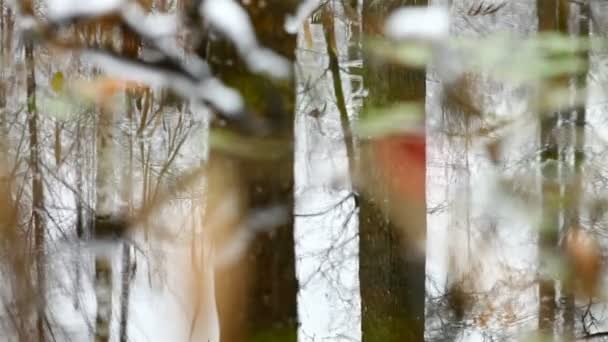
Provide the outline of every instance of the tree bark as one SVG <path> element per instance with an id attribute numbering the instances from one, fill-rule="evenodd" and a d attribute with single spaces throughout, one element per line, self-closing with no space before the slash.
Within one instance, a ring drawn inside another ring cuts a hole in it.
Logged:
<path id="1" fill-rule="evenodd" d="M 95 230 L 99 230 L 103 223 L 108 221 L 111 217 L 113 208 L 112 197 L 112 186 L 111 182 L 113 167 L 112 153 L 114 116 L 111 110 L 106 110 L 102 108 L 98 119 L 96 136 L 97 142 L 96 152 L 97 156 L 96 189 L 95 218 L 94 237 L 98 234 Z M 104 253 L 104 251 L 98 251 L 95 255 L 95 275 L 94 282 L 95 294 L 97 302 L 97 308 L 95 324 L 95 342 L 105 342 L 109 341 L 110 333 L 110 325 L 112 313 L 112 261 L 109 253 Z"/>
<path id="2" fill-rule="evenodd" d="M 252 209 L 277 205 L 284 206 L 290 215 L 287 221 L 270 232 L 258 233 L 250 243 L 246 252 L 235 264 L 217 269 L 216 282 L 221 341 L 268 340 L 296 341 L 297 331 L 297 306 L 296 299 L 298 287 L 295 271 L 295 255 L 293 229 L 293 136 L 295 89 L 293 79 L 271 81 L 248 70 L 237 55 L 233 46 L 225 41 L 209 42 L 208 50 L 212 69 L 216 75 L 243 95 L 249 116 L 260 120 L 266 128 L 266 132 L 254 129 L 244 132 L 235 124 L 228 123 L 223 129 L 237 133 L 241 137 L 258 141 L 278 140 L 284 142 L 282 151 L 260 150 L 258 155 L 244 156 L 212 148 L 208 163 L 212 164 L 219 160 L 229 159 L 224 165 L 229 173 L 236 172 L 241 183 L 246 218 Z M 296 36 L 285 32 L 282 19 L 289 13 L 294 13 L 297 1 L 272 0 L 261 6 L 262 1 L 253 0 L 244 6 L 251 18 L 260 44 L 293 61 L 295 56 Z M 220 126 L 215 122 L 216 129 Z"/>
<path id="3" fill-rule="evenodd" d="M 130 296 L 130 285 L 132 277 L 131 256 L 131 248 L 127 242 L 123 242 L 122 254 L 121 277 L 121 294 L 119 331 L 119 342 L 128 342 L 128 319 Z"/>
<path id="4" fill-rule="evenodd" d="M 324 21 L 323 26 L 329 62 L 329 67 L 332 77 L 334 92 L 336 103 L 340 116 L 341 129 L 342 129 L 347 156 L 348 168 L 350 177 L 354 177 L 355 163 L 355 141 L 352 132 L 349 114 L 347 109 L 345 96 L 342 84 L 335 29 L 335 12 L 333 8 L 334 4 L 330 2 L 324 10 Z"/>
<path id="5" fill-rule="evenodd" d="M 45 340 L 44 326 L 46 317 L 45 316 L 46 299 L 45 288 L 46 279 L 45 260 L 45 241 L 44 220 L 42 215 L 44 208 L 44 196 L 42 174 L 40 168 L 40 147 L 38 133 L 38 113 L 36 105 L 36 89 L 34 53 L 33 42 L 30 40 L 25 43 L 26 81 L 27 104 L 30 156 L 29 165 L 32 176 L 32 224 L 34 235 L 34 246 L 36 281 L 37 301 L 36 305 L 37 309 L 36 328 L 39 342 Z"/>
<path id="6" fill-rule="evenodd" d="M 558 244 L 560 207 L 560 183 L 558 175 L 559 153 L 559 146 L 556 138 L 558 121 L 560 113 L 542 113 L 540 127 L 540 136 L 542 148 L 541 157 L 542 189 L 542 224 L 539 234 L 538 247 L 542 273 L 539 282 L 539 330 L 545 337 L 552 337 L 555 323 L 556 299 L 555 278 L 543 271 L 543 265 L 547 258 L 558 258 Z M 538 32 L 557 31 L 567 34 L 567 5 L 565 1 L 547 0 L 537 0 Z M 561 78 L 555 78 L 550 82 L 557 85 L 565 80 Z"/>
<path id="7" fill-rule="evenodd" d="M 114 168 L 113 162 L 114 116 L 111 109 L 101 106 L 97 123 L 96 141 L 97 145 L 97 169 L 95 183 L 95 216 L 93 234 L 94 239 L 101 234 L 101 229 L 106 226 L 112 216 L 113 206 L 112 195 L 112 175 Z M 97 310 L 95 318 L 95 342 L 108 342 L 110 337 L 110 323 L 112 316 L 112 259 L 107 251 L 95 251 L 95 297 L 97 301 Z"/>
<path id="8" fill-rule="evenodd" d="M 128 326 L 131 278 L 134 278 L 130 243 L 126 241 L 122 243 L 121 287 L 120 304 L 120 315 L 119 330 L 118 334 L 120 342 L 128 342 Z M 128 131 L 126 135 L 128 150 L 128 164 L 126 170 L 122 175 L 122 192 L 121 196 L 128 205 L 129 214 L 132 214 L 133 204 L 133 169 L 134 165 L 133 158 L 133 136 L 134 132 L 133 125 L 133 115 L 134 105 L 137 101 L 141 101 L 141 96 L 136 94 L 133 90 L 127 89 L 126 94 L 126 105 L 128 125 Z M 122 50 L 125 55 L 132 58 L 137 57 L 141 42 L 135 37 L 124 32 Z"/>
<path id="9" fill-rule="evenodd" d="M 123 242 L 122 251 L 121 279 L 120 312 L 119 332 L 118 333 L 120 342 L 126 342 L 128 339 L 128 322 L 130 291 L 130 285 L 133 274 L 131 274 L 131 248 L 128 242 Z M 133 142 L 132 137 L 133 131 L 132 127 L 133 121 L 133 106 L 132 99 L 128 91 L 127 94 L 127 117 L 129 130 L 125 136 L 127 140 L 128 152 L 128 164 L 126 170 L 122 175 L 123 179 L 122 184 L 122 199 L 128 203 L 130 213 L 132 209 L 132 199 L 133 191 L 132 187 L 133 181 Z"/>
<path id="10" fill-rule="evenodd" d="M 77 244 L 75 248 L 74 255 L 75 281 L 74 279 L 74 298 L 73 305 L 77 310 L 80 306 L 80 302 L 82 269 L 82 264 L 81 260 L 83 255 L 80 244 L 84 237 L 85 226 L 84 217 L 85 219 L 84 203 L 85 203 L 83 187 L 83 178 L 82 169 L 84 165 L 83 158 L 83 149 L 81 140 L 83 136 L 82 133 L 83 128 L 81 122 L 78 122 L 76 127 L 75 148 L 76 158 L 75 165 L 75 184 L 75 212 L 76 218 L 75 227 L 77 240 Z"/>
<path id="11" fill-rule="evenodd" d="M 576 233 L 577 230 L 582 228 L 581 219 L 581 206 L 584 189 L 583 184 L 583 165 L 585 161 L 585 154 L 584 147 L 585 143 L 586 115 L 586 101 L 580 105 L 576 105 L 574 113 L 575 117 L 572 129 L 574 136 L 574 158 L 573 175 L 574 179 L 570 187 L 566 192 L 566 196 L 572 197 L 564 203 L 567 203 L 566 214 L 571 217 L 566 217 L 564 226 L 565 232 Z M 575 303 L 576 299 L 574 289 L 574 276 L 570 276 L 562 280 L 562 294 L 564 306 L 563 316 L 564 332 L 563 334 L 566 340 L 575 340 Z M 590 7 L 588 2 L 584 2 L 576 5 L 579 10 L 573 13 L 576 26 L 575 28 L 577 37 L 582 38 L 589 38 L 590 24 Z M 585 88 L 587 84 L 588 65 L 584 72 L 574 76 L 574 81 L 577 92 Z M 585 50 L 581 56 L 586 63 L 590 63 L 589 55 L 589 51 Z M 568 247 L 565 242 L 561 249 L 566 251 Z M 570 274 L 576 270 L 571 269 Z"/>
<path id="12" fill-rule="evenodd" d="M 424 341 L 425 273 L 425 255 L 416 250 L 417 243 L 424 242 L 426 227 L 426 214 L 424 192 L 420 193 L 416 203 L 410 202 L 396 202 L 397 197 L 391 195 L 390 180 L 383 178 L 368 147 L 376 142 L 368 141 L 363 143 L 363 153 L 360 173 L 365 175 L 377 190 L 372 192 L 367 191 L 361 195 L 359 232 L 359 273 L 362 313 L 362 338 L 363 342 L 382 341 Z M 382 63 L 365 54 L 364 59 L 364 79 L 369 92 L 365 107 L 385 106 L 400 101 L 416 101 L 424 105 L 426 89 L 425 71 L 410 69 L 388 63 Z M 426 1 L 391 0 L 379 3 L 372 1 L 363 1 L 363 30 L 365 34 L 372 37 L 381 35 L 384 21 L 393 10 L 401 6 L 412 5 L 427 5 Z M 407 207 L 409 219 L 408 227 L 398 227 L 392 215 L 386 214 L 393 210 L 401 210 L 398 206 Z M 425 188 L 424 170 L 418 170 L 412 184 Z M 399 160 L 395 158 L 391 167 L 408 169 L 409 165 L 399 165 Z M 418 232 L 415 237 L 400 233 L 408 230 Z M 398 136 L 388 138 L 399 142 L 404 137 Z"/>

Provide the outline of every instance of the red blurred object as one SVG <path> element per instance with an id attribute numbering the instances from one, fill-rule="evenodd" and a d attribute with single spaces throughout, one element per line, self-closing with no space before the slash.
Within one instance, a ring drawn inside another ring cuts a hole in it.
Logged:
<path id="1" fill-rule="evenodd" d="M 372 142 L 372 146 L 374 158 L 384 182 L 388 187 L 389 191 L 396 195 L 404 200 L 425 203 L 426 160 L 426 141 L 424 133 L 409 133 L 407 134 L 395 135 L 380 138 Z"/>
<path id="2" fill-rule="evenodd" d="M 603 265 L 601 248 L 596 239 L 587 232 L 579 227 L 571 227 L 568 231 L 566 237 L 566 255 L 570 264 L 572 274 L 576 289 L 579 293 L 588 298 L 596 296 L 601 283 L 602 269 Z"/>

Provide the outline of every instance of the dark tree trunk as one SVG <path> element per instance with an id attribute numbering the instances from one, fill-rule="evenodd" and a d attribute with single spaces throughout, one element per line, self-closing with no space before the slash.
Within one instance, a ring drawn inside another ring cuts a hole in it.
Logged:
<path id="1" fill-rule="evenodd" d="M 362 338 L 364 342 L 377 341 L 424 341 L 425 273 L 425 254 L 416 251 L 415 244 L 424 238 L 426 227 L 426 215 L 424 195 L 418 199 L 420 203 L 409 206 L 409 203 L 394 203 L 395 197 L 389 194 L 389 185 L 381 177 L 374 162 L 362 156 L 361 167 L 369 170 L 360 170 L 374 184 L 378 184 L 376 191 L 362 193 L 360 202 L 359 239 L 359 273 L 362 313 Z M 386 64 L 367 55 L 364 58 L 364 81 L 367 86 L 369 93 L 365 106 L 370 107 L 389 105 L 398 101 L 416 101 L 424 105 L 426 89 L 425 70 L 414 70 L 391 64 Z M 397 7 L 409 5 L 427 5 L 426 1 L 405 1 L 393 0 L 380 2 L 364 1 L 363 8 L 363 29 L 365 36 L 381 36 L 384 20 Z M 397 227 L 396 223 L 387 212 L 399 206 L 406 206 L 410 220 L 407 227 Z M 417 239 L 399 233 L 405 229 L 419 232 Z M 424 176 L 416 181 L 424 183 Z M 374 142 L 363 142 L 364 146 Z"/>
<path id="2" fill-rule="evenodd" d="M 279 139 L 284 142 L 282 151 L 261 150 L 252 155 L 240 156 L 212 148 L 210 152 L 210 164 L 223 158 L 230 161 L 223 165 L 237 173 L 243 188 L 245 211 L 255 208 L 282 204 L 290 214 L 288 220 L 271 232 L 257 234 L 245 254 L 236 264 L 218 269 L 216 273 L 216 291 L 230 292 L 226 295 L 218 295 L 221 341 L 235 342 L 249 340 L 269 340 L 296 341 L 297 331 L 297 306 L 296 299 L 298 288 L 295 272 L 295 257 L 293 227 L 293 136 L 295 89 L 293 80 L 272 81 L 248 71 L 229 43 L 222 41 L 214 41 L 209 46 L 213 72 L 222 80 L 239 91 L 243 95 L 249 115 L 264 121 L 268 131 L 264 133 L 253 129 L 237 132 L 246 139 Z M 266 1 L 266 6 L 259 6 L 261 1 L 252 1 L 245 7 L 250 16 L 260 43 L 291 60 L 295 60 L 296 36 L 285 33 L 282 19 L 289 13 L 294 13 L 296 1 L 272 0 Z M 223 129 L 239 131 L 239 125 L 230 123 Z"/>
<path id="3" fill-rule="evenodd" d="M 567 203 L 565 224 L 564 229 L 569 230 L 573 233 L 582 228 L 580 216 L 581 200 L 584 191 L 582 174 L 585 157 L 584 147 L 585 143 L 586 115 L 586 103 L 584 102 L 580 105 L 575 107 L 574 113 L 575 117 L 572 129 L 574 137 L 574 169 L 573 176 L 576 178 L 570 183 L 565 195 L 570 197 L 564 202 Z M 562 294 L 564 306 L 563 311 L 564 337 L 568 340 L 575 340 L 575 303 L 574 280 L 571 276 L 562 280 Z M 583 38 L 588 38 L 590 29 L 590 8 L 589 3 L 585 2 L 577 5 L 578 10 L 573 13 L 576 25 L 574 28 L 578 37 Z M 587 86 L 588 66 L 584 72 L 574 76 L 574 82 L 576 87 L 575 91 L 579 91 Z M 590 62 L 588 49 L 584 51 L 581 56 L 586 63 Z M 567 251 L 568 246 L 564 243 L 562 250 Z"/>
<path id="4" fill-rule="evenodd" d="M 62 160 L 62 144 L 61 140 L 62 134 L 62 125 L 59 121 L 55 123 L 54 141 L 55 163 L 58 168 L 60 167 Z"/>
<path id="5" fill-rule="evenodd" d="M 84 205 L 85 201 L 84 194 L 84 186 L 82 169 L 84 166 L 83 148 L 81 139 L 83 138 L 82 129 L 83 131 L 82 122 L 77 122 L 75 142 L 76 146 L 75 179 L 76 177 L 75 191 L 76 189 L 75 198 L 76 207 L 75 210 L 76 218 L 75 227 L 78 244 L 76 247 L 74 258 L 75 277 L 74 284 L 74 300 L 73 305 L 76 309 L 80 308 L 81 281 L 83 264 L 82 263 L 83 251 L 79 244 L 83 241 L 86 223 L 85 222 L 85 214 Z"/>
<path id="6" fill-rule="evenodd" d="M 38 112 L 36 106 L 36 91 L 34 50 L 32 41 L 27 41 L 25 45 L 25 58 L 27 74 L 26 79 L 28 125 L 30 149 L 30 169 L 32 176 L 32 214 L 34 238 L 36 282 L 37 286 L 37 310 L 36 327 L 39 341 L 45 341 L 44 327 L 45 317 L 45 262 L 44 258 L 45 254 L 45 241 L 44 222 L 42 214 L 44 209 L 44 203 L 43 182 L 40 167 L 40 147 L 38 135 Z"/>
<path id="7" fill-rule="evenodd" d="M 553 336 L 556 306 L 555 279 L 550 274 L 546 274 L 542 268 L 548 258 L 554 258 L 558 256 L 558 246 L 560 206 L 560 182 L 558 177 L 559 147 L 556 138 L 558 120 L 561 113 L 542 113 L 540 126 L 542 184 L 542 225 L 539 234 L 538 248 L 541 265 L 541 277 L 539 281 L 539 330 L 543 335 L 548 337 Z M 567 2 L 560 0 L 537 0 L 538 32 L 557 31 L 567 34 Z M 566 81 L 562 78 L 556 78 L 550 82 L 555 85 Z"/>
<path id="8" fill-rule="evenodd" d="M 324 17 L 323 26 L 326 45 L 326 49 L 328 57 L 328 65 L 332 78 L 336 105 L 340 115 L 340 120 L 347 157 L 349 175 L 352 179 L 355 173 L 355 141 L 352 132 L 350 118 L 347 107 L 346 101 L 342 84 L 341 71 L 339 60 L 335 28 L 335 13 L 333 6 L 327 5 L 323 13 Z M 345 1 L 344 6 L 348 6 Z"/>
<path id="9" fill-rule="evenodd" d="M 128 342 L 128 318 L 130 298 L 130 285 L 132 277 L 132 273 L 131 248 L 128 243 L 124 242 L 122 250 L 123 258 L 121 268 L 121 280 L 120 311 L 119 334 L 119 342 Z"/>

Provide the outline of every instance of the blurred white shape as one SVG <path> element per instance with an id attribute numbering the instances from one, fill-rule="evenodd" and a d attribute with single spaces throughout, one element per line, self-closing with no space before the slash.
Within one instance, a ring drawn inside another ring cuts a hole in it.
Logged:
<path id="1" fill-rule="evenodd" d="M 200 89 L 200 93 L 204 99 L 226 114 L 235 114 L 240 112 L 244 106 L 244 104 L 241 95 L 235 90 L 222 84 L 220 81 L 214 78 L 211 78 L 201 84 Z"/>
<path id="2" fill-rule="evenodd" d="M 291 75 L 292 65 L 287 59 L 279 55 L 268 49 L 256 49 L 246 56 L 244 56 L 249 67 L 253 71 L 257 73 L 263 73 L 275 78 L 287 78 Z"/>
<path id="3" fill-rule="evenodd" d="M 412 39 L 432 41 L 438 41 L 447 37 L 449 33 L 449 13 L 445 8 L 436 6 L 430 7 L 403 7 L 393 12 L 388 18 L 385 24 L 385 32 L 390 38 L 397 39 Z"/>
<path id="4" fill-rule="evenodd" d="M 169 79 L 171 75 L 143 66 L 132 61 L 120 59 L 105 53 L 97 51 L 89 51 L 85 50 L 83 53 L 83 57 L 87 60 L 99 66 L 101 70 L 109 75 L 144 83 L 154 87 L 157 86 L 163 86 Z"/>
<path id="5" fill-rule="evenodd" d="M 85 1 L 77 0 L 47 0 L 48 12 L 48 17 L 54 20 L 59 20 L 71 17 L 85 15 L 89 16 L 102 14 L 117 10 L 123 5 L 124 0 L 89 0 Z"/>
<path id="6" fill-rule="evenodd" d="M 255 35 L 255 30 L 247 12 L 240 4 L 233 0 L 206 0 L 201 5 L 200 9 L 201 15 L 207 19 L 210 25 L 227 38 L 234 43 L 239 53 L 251 70 L 257 73 L 262 73 L 277 78 L 287 78 L 291 73 L 291 63 L 286 59 L 273 51 L 260 46 Z"/>
<path id="7" fill-rule="evenodd" d="M 149 14 L 145 13 L 142 7 L 135 3 L 130 3 L 124 7 L 123 16 L 127 22 L 138 30 L 150 37 L 157 37 L 168 36 L 177 33 L 177 14 L 171 14 L 157 13 Z"/>
<path id="8" fill-rule="evenodd" d="M 319 0 L 303 0 L 299 5 L 297 9 L 295 14 L 287 16 L 284 26 L 286 31 L 292 34 L 296 34 L 304 21 L 311 15 L 314 10 L 318 8 L 319 4 Z"/>
<path id="9" fill-rule="evenodd" d="M 285 78 L 290 75 L 292 66 L 285 58 L 266 48 L 259 48 L 251 51 L 246 57 L 249 68 L 254 72 L 259 73 L 266 73 L 275 78 Z"/>
<path id="10" fill-rule="evenodd" d="M 70 0 L 47 0 L 48 14 L 49 18 L 53 20 L 61 20 L 73 17 L 82 16 L 93 16 L 106 14 L 112 12 L 118 11 L 128 23 L 143 33 L 151 37 L 162 36 L 173 34 L 177 31 L 177 16 L 174 14 L 159 14 L 161 13 L 150 14 L 146 13 L 139 4 L 122 0 L 90 0 L 86 1 Z"/>
<path id="11" fill-rule="evenodd" d="M 208 20 L 209 24 L 219 31 L 234 43 L 241 52 L 256 47 L 257 43 L 252 24 L 246 11 L 234 0 L 205 0 L 201 6 L 201 14 Z"/>
<path id="12" fill-rule="evenodd" d="M 170 87 L 180 94 L 186 97 L 198 100 L 203 100 L 211 104 L 225 114 L 235 116 L 241 112 L 244 105 L 242 98 L 237 91 L 225 85 L 219 80 L 209 76 L 201 80 L 201 81 L 190 79 L 176 72 L 159 70 L 159 69 L 142 65 L 131 61 L 118 58 L 104 53 L 93 51 L 85 51 L 84 56 L 97 65 L 107 74 L 137 82 L 143 83 L 153 87 Z"/>
<path id="13" fill-rule="evenodd" d="M 31 30 L 37 27 L 38 23 L 33 17 L 29 16 L 23 16 L 21 19 L 16 22 L 18 29 L 24 31 Z"/>

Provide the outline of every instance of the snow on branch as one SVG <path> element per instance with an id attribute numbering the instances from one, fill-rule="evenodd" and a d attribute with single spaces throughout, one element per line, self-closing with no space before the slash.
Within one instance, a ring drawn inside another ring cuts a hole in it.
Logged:
<path id="1" fill-rule="evenodd" d="M 244 102 L 237 91 L 225 85 L 218 79 L 212 76 L 209 66 L 203 59 L 178 47 L 174 39 L 169 39 L 177 30 L 177 17 L 169 14 L 147 14 L 137 3 L 120 0 L 83 1 L 69 0 L 48 0 L 48 23 L 41 22 L 33 29 L 48 42 L 61 46 L 79 50 L 94 63 L 100 66 L 104 72 L 157 87 L 161 86 L 171 88 L 185 98 L 206 104 L 222 115 L 234 118 L 244 116 Z M 135 36 L 143 43 L 142 52 L 139 57 L 128 57 L 114 51 L 98 47 L 85 46 L 72 43 L 66 43 L 57 38 L 58 31 L 75 23 L 91 21 L 103 17 L 112 17 L 127 32 Z"/>
<path id="2" fill-rule="evenodd" d="M 271 50 L 263 47 L 258 43 L 253 25 L 245 9 L 234 0 L 206 0 L 201 3 L 200 10 L 201 15 L 205 18 L 212 27 L 228 39 L 234 43 L 241 57 L 252 71 L 268 75 L 275 78 L 286 78 L 290 76 L 291 72 L 291 63 L 285 58 Z"/>

